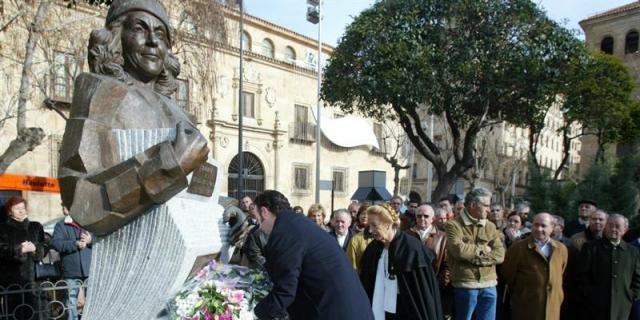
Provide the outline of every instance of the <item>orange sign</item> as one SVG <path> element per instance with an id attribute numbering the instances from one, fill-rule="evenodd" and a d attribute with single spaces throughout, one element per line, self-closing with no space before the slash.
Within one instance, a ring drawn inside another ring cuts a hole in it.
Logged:
<path id="1" fill-rule="evenodd" d="M 34 191 L 45 192 L 60 193 L 60 186 L 57 178 L 43 177 L 23 175 L 0 174 L 0 190 Z"/>

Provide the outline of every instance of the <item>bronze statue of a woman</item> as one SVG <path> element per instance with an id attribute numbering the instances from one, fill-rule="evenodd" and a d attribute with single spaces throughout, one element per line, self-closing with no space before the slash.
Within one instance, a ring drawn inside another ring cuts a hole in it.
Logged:
<path id="1" fill-rule="evenodd" d="M 188 186 L 186 176 L 206 161 L 208 150 L 205 139 L 185 114 L 169 96 L 177 89 L 176 78 L 180 68 L 178 61 L 171 53 L 171 36 L 168 16 L 161 4 L 154 0 L 123 0 L 113 2 L 107 15 L 105 28 L 93 31 L 90 36 L 88 60 L 92 72 L 79 75 L 76 80 L 71 112 L 64 135 L 60 163 L 60 178 L 63 202 L 70 210 L 74 220 L 90 231 L 102 235 L 112 232 L 156 204 L 161 204 Z"/>

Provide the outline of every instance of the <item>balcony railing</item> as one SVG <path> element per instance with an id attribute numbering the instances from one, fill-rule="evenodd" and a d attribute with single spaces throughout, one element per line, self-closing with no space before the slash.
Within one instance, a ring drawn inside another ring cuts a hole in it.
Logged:
<path id="1" fill-rule="evenodd" d="M 295 123 L 290 123 L 289 128 L 289 140 L 305 143 L 311 143 L 315 142 L 316 129 L 316 125 L 311 123 L 299 122 L 293 122 Z"/>

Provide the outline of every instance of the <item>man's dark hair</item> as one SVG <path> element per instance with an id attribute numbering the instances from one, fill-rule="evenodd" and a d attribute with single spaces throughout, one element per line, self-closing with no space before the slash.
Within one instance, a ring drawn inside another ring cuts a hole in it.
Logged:
<path id="1" fill-rule="evenodd" d="M 444 197 L 440 198 L 439 202 L 446 201 L 448 201 L 451 205 L 452 203 L 452 201 L 448 198 L 450 197 Z"/>
<path id="2" fill-rule="evenodd" d="M 284 195 L 277 191 L 273 190 L 266 190 L 255 198 L 254 203 L 257 207 L 265 207 L 269 209 L 276 217 L 281 210 L 291 210 L 290 204 L 288 200 Z"/>

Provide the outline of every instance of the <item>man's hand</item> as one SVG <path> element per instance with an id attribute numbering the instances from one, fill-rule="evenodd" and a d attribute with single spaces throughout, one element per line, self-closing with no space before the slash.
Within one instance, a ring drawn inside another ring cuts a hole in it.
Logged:
<path id="1" fill-rule="evenodd" d="M 84 240 L 79 240 L 77 242 L 76 240 L 76 245 L 80 251 L 81 250 L 82 250 L 86 248 L 87 244 Z"/>
<path id="2" fill-rule="evenodd" d="M 22 254 L 31 253 L 36 251 L 36 247 L 35 246 L 32 242 L 28 241 L 26 241 L 22 243 L 20 247 L 20 251 Z"/>
<path id="3" fill-rule="evenodd" d="M 84 241 L 86 245 L 87 244 L 90 244 L 92 242 L 92 238 L 91 234 L 87 232 L 83 232 L 81 235 L 81 241 Z"/>

